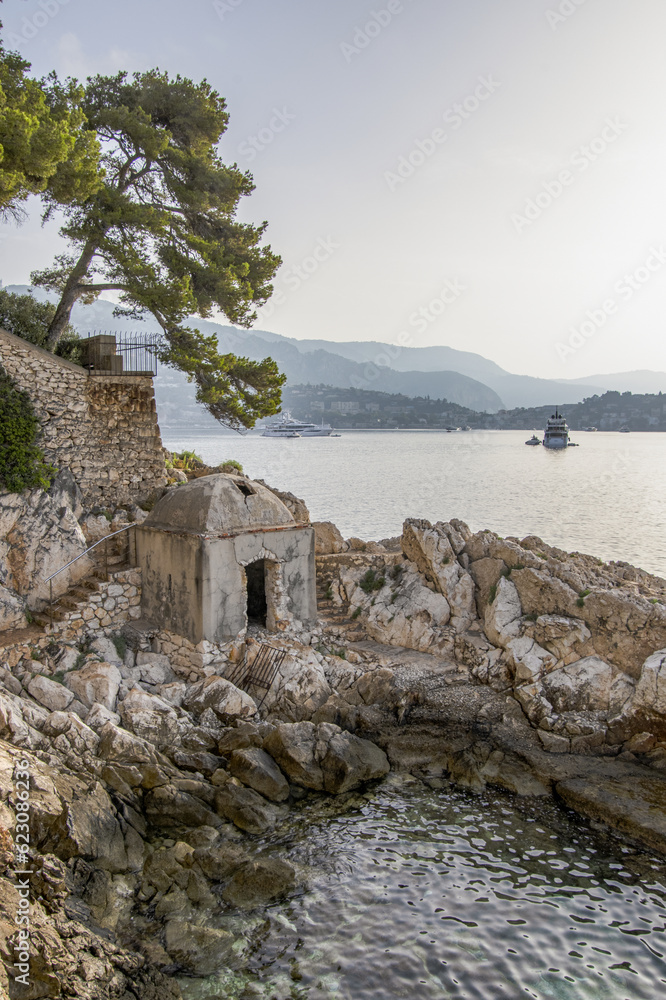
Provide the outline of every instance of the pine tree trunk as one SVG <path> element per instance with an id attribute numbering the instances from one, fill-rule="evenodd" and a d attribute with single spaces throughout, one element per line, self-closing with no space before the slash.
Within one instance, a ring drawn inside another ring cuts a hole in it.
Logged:
<path id="1" fill-rule="evenodd" d="M 88 241 L 85 246 L 65 285 L 47 336 L 47 346 L 50 351 L 54 349 L 69 323 L 72 309 L 78 299 L 85 290 L 82 280 L 86 275 L 91 262 L 97 248 L 96 243 Z"/>

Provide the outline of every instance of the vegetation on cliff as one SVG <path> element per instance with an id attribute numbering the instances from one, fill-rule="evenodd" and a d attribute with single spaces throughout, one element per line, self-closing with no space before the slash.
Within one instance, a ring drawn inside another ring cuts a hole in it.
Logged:
<path id="1" fill-rule="evenodd" d="M 28 395 L 17 387 L 0 365 L 0 484 L 10 493 L 19 493 L 25 489 L 36 488 L 48 489 L 56 470 L 45 463 L 43 454 L 36 443 L 40 428 Z"/>
<path id="2" fill-rule="evenodd" d="M 32 274 L 33 283 L 58 294 L 60 300 L 48 317 L 31 316 L 26 338 L 54 350 L 68 334 L 71 311 L 76 302 L 91 303 L 105 290 L 120 293 L 117 314 L 140 320 L 149 312 L 158 320 L 163 335 L 161 361 L 185 372 L 197 387 L 196 399 L 219 421 L 237 429 L 278 411 L 284 379 L 271 357 L 256 361 L 219 351 L 217 339 L 185 324 L 189 315 L 208 317 L 218 310 L 237 325 L 249 326 L 273 291 L 271 281 L 282 261 L 262 242 L 267 224 L 240 223 L 235 217 L 240 199 L 254 190 L 251 174 L 223 164 L 217 148 L 229 122 L 225 102 L 205 81 L 198 83 L 158 71 L 90 77 L 83 86 L 71 80 L 62 85 L 54 74 L 40 81 L 28 77 L 29 63 L 0 47 L 0 211 L 21 219 L 20 205 L 31 193 L 42 196 L 45 220 L 58 213 L 65 219 L 60 232 L 71 248 L 57 257 L 51 267 Z M 23 335 L 20 322 L 13 331 Z"/>

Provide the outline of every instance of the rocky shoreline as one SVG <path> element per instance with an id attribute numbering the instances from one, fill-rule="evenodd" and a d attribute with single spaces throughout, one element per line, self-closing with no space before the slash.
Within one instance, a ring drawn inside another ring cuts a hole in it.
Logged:
<path id="1" fill-rule="evenodd" d="M 6 632 L 0 660 L 0 950 L 4 966 L 0 997 L 178 998 L 174 974 L 207 975 L 235 960 L 234 936 L 217 924 L 218 914 L 264 906 L 299 890 L 303 877 L 265 837 L 285 825 L 307 797 L 347 796 L 393 771 L 408 771 L 437 788 L 452 782 L 476 791 L 494 785 L 524 798 L 553 796 L 564 806 L 647 849 L 666 854 L 666 582 L 639 570 L 552 548 L 538 538 L 502 539 L 490 532 L 473 533 L 464 523 L 407 520 L 401 538 L 378 543 L 342 539 L 333 525 L 315 524 L 320 615 L 314 626 L 294 622 L 271 634 L 253 626 L 229 645 L 193 644 L 139 618 L 140 573 L 100 603 L 82 598 L 50 634 L 28 627 L 20 598 L 9 586 L 5 603 L 20 632 Z M 21 859 L 28 862 L 31 921 L 31 989 L 18 983 L 14 966 L 20 881 L 14 874 Z M 25 535 L 25 510 L 49 509 L 50 524 L 67 523 L 69 539 L 96 526 L 77 506 L 75 491 L 61 490 L 57 503 L 38 497 L 21 500 Z M 264 641 L 286 653 L 268 693 L 242 682 L 239 666 L 251 667 Z M 17 853 L 18 776 L 30 772 L 30 854 Z M 13 563 L 14 580 L 38 563 L 29 537 Z M 98 532 L 124 522 L 127 510 L 106 512 Z M 309 516 L 302 501 L 278 494 L 302 522 Z M 16 533 L 16 503 L 11 504 L 10 531 Z"/>

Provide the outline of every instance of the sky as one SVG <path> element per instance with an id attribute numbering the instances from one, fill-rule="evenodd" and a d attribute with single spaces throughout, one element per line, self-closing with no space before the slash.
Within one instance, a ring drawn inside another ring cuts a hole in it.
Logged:
<path id="1" fill-rule="evenodd" d="M 440 345 L 476 352 L 517 373 L 567 379 L 642 368 L 666 371 L 666 115 L 665 4 L 660 0 L 305 0 L 5 0 L 0 9 L 6 47 L 20 50 L 38 76 L 54 68 L 61 77 L 159 68 L 197 80 L 204 77 L 226 99 L 231 122 L 219 148 L 224 159 L 252 172 L 257 190 L 239 208 L 239 219 L 268 223 L 267 240 L 283 260 L 272 299 L 262 310 L 254 327 L 301 339 L 375 340 L 414 347 Z M 0 226 L 0 276 L 5 284 L 29 282 L 30 270 L 47 266 L 62 247 L 56 222 L 42 228 L 36 199 L 23 226 Z"/>

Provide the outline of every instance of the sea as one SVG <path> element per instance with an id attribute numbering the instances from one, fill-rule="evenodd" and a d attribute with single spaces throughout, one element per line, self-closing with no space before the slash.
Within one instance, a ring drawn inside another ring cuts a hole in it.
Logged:
<path id="1" fill-rule="evenodd" d="M 426 518 L 432 522 L 460 518 L 474 530 L 491 529 L 503 537 L 536 534 L 549 544 L 608 560 L 624 561 L 666 578 L 666 433 L 574 432 L 571 437 L 576 446 L 560 451 L 524 445 L 531 432 L 519 431 L 344 430 L 338 438 L 265 439 L 257 430 L 243 435 L 167 431 L 162 433 L 164 446 L 173 451 L 192 450 L 211 466 L 233 458 L 242 464 L 246 474 L 304 498 L 313 520 L 334 522 L 345 537 L 355 536 L 367 541 L 400 535 L 406 517 Z"/>

